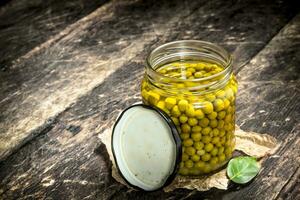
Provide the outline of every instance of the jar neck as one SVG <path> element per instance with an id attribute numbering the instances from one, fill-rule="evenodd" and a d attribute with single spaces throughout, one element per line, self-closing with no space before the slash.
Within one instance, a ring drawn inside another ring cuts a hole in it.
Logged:
<path id="1" fill-rule="evenodd" d="M 186 93 L 194 95 L 201 95 L 224 87 L 228 82 L 232 74 L 232 57 L 228 52 L 219 46 L 208 42 L 193 40 L 183 40 L 181 41 L 177 41 L 165 44 L 155 49 L 149 54 L 147 58 L 145 78 L 153 86 L 171 93 Z M 222 71 L 207 77 L 188 79 L 184 79 L 169 77 L 158 72 L 159 68 L 167 64 L 179 61 L 183 62 L 198 61 L 212 63 L 222 67 Z M 178 88 L 178 84 L 185 86 Z"/>

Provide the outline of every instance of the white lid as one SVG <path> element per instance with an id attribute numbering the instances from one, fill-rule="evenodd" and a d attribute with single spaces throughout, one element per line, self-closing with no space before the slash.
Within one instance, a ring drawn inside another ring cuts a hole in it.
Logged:
<path id="1" fill-rule="evenodd" d="M 171 119 L 161 110 L 142 104 L 136 104 L 124 110 L 118 118 L 113 128 L 112 141 L 112 149 L 118 170 L 127 183 L 136 188 L 148 191 L 153 191 L 161 188 L 170 183 L 174 178 L 177 171 L 181 156 L 181 142 L 176 128 Z"/>

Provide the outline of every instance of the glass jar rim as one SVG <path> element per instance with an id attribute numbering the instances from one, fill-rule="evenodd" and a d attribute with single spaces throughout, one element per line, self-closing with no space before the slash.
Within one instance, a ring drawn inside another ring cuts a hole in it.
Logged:
<path id="1" fill-rule="evenodd" d="M 167 78 L 172 81 L 181 82 L 196 82 L 209 80 L 225 74 L 233 72 L 232 71 L 232 64 L 233 60 L 232 55 L 227 52 L 224 48 L 216 44 L 210 42 L 199 40 L 179 40 L 177 41 L 169 42 L 159 46 L 152 50 L 148 55 L 146 59 L 146 73 L 148 69 L 150 73 L 159 78 Z M 156 71 L 154 67 L 151 63 L 152 56 L 157 52 L 165 48 L 170 47 L 173 45 L 177 45 L 182 48 L 186 47 L 188 47 L 181 44 L 188 44 L 192 45 L 193 44 L 197 44 L 201 46 L 202 47 L 209 47 L 222 53 L 227 58 L 225 62 L 225 65 L 223 65 L 224 69 L 221 71 L 215 74 L 205 77 L 190 79 L 183 79 L 166 76 Z"/>

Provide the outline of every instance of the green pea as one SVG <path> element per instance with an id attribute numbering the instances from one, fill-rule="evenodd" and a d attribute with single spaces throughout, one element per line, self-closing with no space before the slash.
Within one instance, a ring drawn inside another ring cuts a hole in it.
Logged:
<path id="1" fill-rule="evenodd" d="M 199 109 L 195 111 L 195 117 L 198 119 L 203 119 L 204 118 L 204 114 L 202 110 L 200 109 Z"/>
<path id="2" fill-rule="evenodd" d="M 195 167 L 200 168 L 198 169 L 203 169 L 205 165 L 205 162 L 204 162 L 200 160 L 199 161 L 195 163 Z"/>
<path id="3" fill-rule="evenodd" d="M 196 162 L 200 160 L 200 156 L 196 154 L 192 156 L 191 157 L 192 161 Z"/>
<path id="4" fill-rule="evenodd" d="M 189 118 L 188 121 L 188 123 L 190 126 L 194 126 L 198 124 L 198 120 L 195 118 Z"/>
<path id="5" fill-rule="evenodd" d="M 175 105 L 172 109 L 171 113 L 174 117 L 178 117 L 182 114 L 181 113 L 177 105 Z"/>
<path id="6" fill-rule="evenodd" d="M 205 150 L 201 149 L 202 150 L 197 150 L 197 155 L 201 156 L 205 154 Z"/>
<path id="7" fill-rule="evenodd" d="M 203 105 L 204 107 L 202 109 L 205 114 L 209 114 L 213 112 L 213 104 L 210 102 L 206 101 L 206 103 L 205 101 Z"/>
<path id="8" fill-rule="evenodd" d="M 190 156 L 194 155 L 196 152 L 195 148 L 190 146 L 186 148 L 186 153 Z"/>
<path id="9" fill-rule="evenodd" d="M 218 111 L 218 114 L 217 118 L 220 119 L 224 119 L 226 115 L 226 112 L 224 111 L 220 111 L 219 113 Z"/>
<path id="10" fill-rule="evenodd" d="M 193 106 L 192 105 L 188 105 L 186 112 L 185 112 L 188 117 L 194 117 L 195 115 L 195 111 Z"/>
<path id="11" fill-rule="evenodd" d="M 187 154 L 183 153 L 182 156 L 182 161 L 186 161 L 190 158 L 189 157 Z"/>
<path id="12" fill-rule="evenodd" d="M 188 168 L 184 167 L 179 169 L 179 173 L 182 175 L 188 175 L 189 171 Z"/>
<path id="13" fill-rule="evenodd" d="M 182 132 L 187 133 L 189 133 L 191 131 L 191 127 L 187 124 L 182 124 L 181 126 Z"/>
<path id="14" fill-rule="evenodd" d="M 188 134 L 190 133 L 182 133 L 181 132 L 180 137 L 182 140 L 188 139 L 190 135 Z"/>
<path id="15" fill-rule="evenodd" d="M 191 168 L 195 165 L 194 164 L 192 160 L 189 160 L 185 161 L 185 167 L 190 168 Z"/>
<path id="16" fill-rule="evenodd" d="M 199 132 L 203 129 L 199 126 L 193 126 L 192 128 L 192 132 Z"/>
<path id="17" fill-rule="evenodd" d="M 188 117 L 184 115 L 181 115 L 179 118 L 180 123 L 186 123 L 188 121 Z"/>
<path id="18" fill-rule="evenodd" d="M 217 112 L 218 112 L 224 109 L 224 104 L 223 100 L 220 99 L 216 99 L 214 102 L 214 107 Z"/>
<path id="19" fill-rule="evenodd" d="M 203 143 L 208 144 L 211 140 L 212 138 L 209 136 L 206 135 L 202 137 L 201 140 Z"/>
<path id="20" fill-rule="evenodd" d="M 212 156 L 216 156 L 218 153 L 218 148 L 214 147 L 210 153 Z"/>
<path id="21" fill-rule="evenodd" d="M 201 133 L 204 135 L 209 135 L 212 130 L 210 127 L 206 127 L 202 129 Z"/>
<path id="22" fill-rule="evenodd" d="M 214 147 L 213 144 L 209 143 L 207 143 L 204 147 L 205 151 L 208 152 L 212 151 Z"/>
<path id="23" fill-rule="evenodd" d="M 209 124 L 211 128 L 216 128 L 218 124 L 218 121 L 216 119 L 212 119 L 212 121 L 211 119 Z"/>
<path id="24" fill-rule="evenodd" d="M 198 150 L 199 150 L 203 149 L 204 145 L 205 144 L 199 141 L 195 142 L 194 143 L 194 147 Z"/>
<path id="25" fill-rule="evenodd" d="M 207 162 L 205 161 L 209 161 L 211 159 L 211 155 L 209 153 L 205 153 L 205 154 L 201 156 L 201 160 Z"/>
<path id="26" fill-rule="evenodd" d="M 192 139 L 196 142 L 200 141 L 202 136 L 200 133 L 193 133 L 191 136 Z"/>
<path id="27" fill-rule="evenodd" d="M 211 131 L 213 132 L 213 136 L 218 136 L 219 134 L 219 129 L 215 128 Z"/>
<path id="28" fill-rule="evenodd" d="M 192 146 L 193 144 L 193 140 L 189 138 L 188 138 L 183 141 L 183 145 L 186 147 Z"/>
<path id="29" fill-rule="evenodd" d="M 219 115 L 218 114 L 217 112 L 212 112 L 212 113 L 208 115 L 208 117 L 210 120 L 217 119 L 215 118 Z"/>
<path id="30" fill-rule="evenodd" d="M 199 125 L 203 128 L 207 127 L 208 126 L 210 121 L 208 120 L 210 119 L 204 118 L 199 121 Z"/>
<path id="31" fill-rule="evenodd" d="M 180 100 L 178 103 L 178 107 L 181 112 L 183 112 L 187 109 L 188 105 L 188 101 L 186 100 Z"/>

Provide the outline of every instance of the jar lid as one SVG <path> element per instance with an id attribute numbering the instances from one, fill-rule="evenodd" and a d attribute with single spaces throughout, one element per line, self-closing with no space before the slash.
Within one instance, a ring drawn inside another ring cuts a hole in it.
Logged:
<path id="1" fill-rule="evenodd" d="M 113 128 L 112 139 L 112 150 L 118 171 L 124 179 L 130 186 L 147 191 L 152 191 L 157 190 L 171 183 L 177 172 L 182 153 L 181 146 L 181 141 L 176 127 L 170 117 L 160 109 L 139 103 L 126 108 L 119 116 Z"/>

